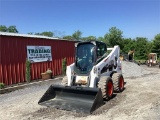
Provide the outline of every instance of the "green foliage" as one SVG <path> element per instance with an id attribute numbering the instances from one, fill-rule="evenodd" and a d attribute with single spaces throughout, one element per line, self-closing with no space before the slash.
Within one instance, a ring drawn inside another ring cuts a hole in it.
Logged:
<path id="1" fill-rule="evenodd" d="M 64 36 L 63 39 L 68 39 L 69 40 L 73 39 L 72 36 L 71 36 L 67 35 L 69 36 Z"/>
<path id="2" fill-rule="evenodd" d="M 153 52 L 158 54 L 158 58 L 160 58 L 160 33 L 156 35 L 153 41 L 152 48 L 152 52 Z"/>
<path id="3" fill-rule="evenodd" d="M 80 40 L 81 38 L 82 32 L 78 30 L 76 31 L 72 34 L 72 38 L 76 40 Z"/>
<path id="4" fill-rule="evenodd" d="M 0 25 L 0 31 L 4 32 L 17 33 L 18 33 L 18 29 L 17 31 L 16 26 L 9 26 L 8 28 L 4 25 Z"/>
<path id="5" fill-rule="evenodd" d="M 31 81 L 31 74 L 30 76 L 31 72 L 31 65 L 30 61 L 26 60 L 26 81 L 29 82 Z"/>
<path id="6" fill-rule="evenodd" d="M 116 45 L 119 45 L 122 49 L 123 47 L 123 45 L 122 36 L 123 38 L 122 34 L 123 32 L 115 27 L 111 27 L 109 30 L 109 33 L 106 33 L 104 37 L 106 41 L 106 43 L 109 42 L 109 43 L 112 47 Z"/>
<path id="7" fill-rule="evenodd" d="M 8 28 L 8 32 L 14 33 L 18 33 L 18 29 L 17 31 L 16 26 L 9 26 Z"/>
<path id="8" fill-rule="evenodd" d="M 105 41 L 104 37 L 98 37 L 97 40 L 100 41 Z"/>
<path id="9" fill-rule="evenodd" d="M 137 48 L 133 50 L 135 50 L 135 59 L 141 59 L 139 60 L 143 59 L 147 59 L 147 56 L 149 52 L 147 48 L 148 44 L 147 38 L 137 37 L 136 40 L 136 47 L 134 48 Z"/>
<path id="10" fill-rule="evenodd" d="M 87 39 L 90 40 L 96 40 L 96 37 L 94 36 L 88 36 Z"/>
<path id="11" fill-rule="evenodd" d="M 43 36 L 52 37 L 54 36 L 54 33 L 49 31 L 48 32 L 46 31 L 41 33 L 36 33 L 33 35 L 39 35 Z M 29 33 L 27 34 L 34 34 L 31 32 Z"/>
<path id="12" fill-rule="evenodd" d="M 121 48 L 121 52 L 127 54 L 129 50 L 132 50 L 136 48 L 136 44 L 135 40 L 130 39 L 132 38 L 126 38 L 128 39 L 123 39 L 123 46 L 124 46 L 122 50 Z"/>
<path id="13" fill-rule="evenodd" d="M 65 75 L 66 74 L 66 70 L 67 64 L 66 58 L 62 59 L 62 74 Z"/>
<path id="14" fill-rule="evenodd" d="M 30 35 L 34 35 L 34 33 L 32 32 L 27 33 Z"/>
<path id="15" fill-rule="evenodd" d="M 146 39 L 148 38 L 138 37 L 134 40 L 130 39 L 132 38 L 127 39 L 123 39 L 123 44 L 124 46 L 121 52 L 123 53 L 127 53 L 131 50 L 134 50 L 135 52 L 134 59 L 136 59 L 140 60 L 145 59 L 146 61 L 148 53 L 150 53 L 152 44 Z"/>
<path id="16" fill-rule="evenodd" d="M 53 37 L 54 33 L 49 31 L 50 32 L 42 32 L 41 34 L 44 36 Z"/>
<path id="17" fill-rule="evenodd" d="M 81 38 L 81 40 L 86 41 L 92 40 L 96 40 L 96 37 L 94 36 L 87 36 L 89 37 L 85 37 Z"/>
<path id="18" fill-rule="evenodd" d="M 0 89 L 3 89 L 4 87 L 4 83 L 0 83 Z"/>
<path id="19" fill-rule="evenodd" d="M 0 31 L 5 32 L 7 32 L 7 27 L 4 25 L 0 25 Z"/>
<path id="20" fill-rule="evenodd" d="M 83 41 L 87 41 L 89 39 L 86 37 L 82 37 L 81 40 Z"/>

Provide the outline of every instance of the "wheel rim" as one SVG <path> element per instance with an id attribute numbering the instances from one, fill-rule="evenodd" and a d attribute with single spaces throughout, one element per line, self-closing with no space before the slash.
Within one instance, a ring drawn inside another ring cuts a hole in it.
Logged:
<path id="1" fill-rule="evenodd" d="M 108 88 L 107 91 L 108 96 L 112 96 L 113 92 L 113 83 L 109 81 L 107 87 Z"/>
<path id="2" fill-rule="evenodd" d="M 119 86 L 121 90 L 124 88 L 124 81 L 123 77 L 120 77 Z"/>

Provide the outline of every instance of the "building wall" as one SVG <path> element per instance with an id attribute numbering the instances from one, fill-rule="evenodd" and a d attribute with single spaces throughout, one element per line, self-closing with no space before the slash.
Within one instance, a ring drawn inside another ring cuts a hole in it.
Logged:
<path id="1" fill-rule="evenodd" d="M 31 66 L 31 78 L 32 80 L 41 79 L 41 73 L 46 71 L 49 67 L 53 72 L 53 74 L 54 76 L 62 74 L 62 59 L 66 57 L 67 61 L 67 65 L 68 65 L 74 62 L 74 50 L 75 52 L 74 45 L 74 41 L 59 40 L 55 39 L 36 38 L 17 36 L 12 36 L 0 35 L 0 82 L 2 82 L 6 84 L 4 85 L 9 85 L 17 83 L 25 82 L 25 63 L 27 56 L 27 45 L 34 46 L 51 46 L 52 54 L 52 61 L 42 62 L 36 63 L 32 63 Z"/>

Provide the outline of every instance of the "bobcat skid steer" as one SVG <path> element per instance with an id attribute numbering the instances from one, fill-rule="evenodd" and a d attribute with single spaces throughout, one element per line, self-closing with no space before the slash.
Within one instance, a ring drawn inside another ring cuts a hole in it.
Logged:
<path id="1" fill-rule="evenodd" d="M 75 55 L 75 62 L 67 67 L 66 74 L 67 76 L 63 78 L 62 83 L 59 85 L 51 85 L 39 101 L 38 103 L 45 106 L 58 108 L 59 109 L 69 110 L 71 111 L 87 113 L 91 113 L 96 109 L 103 105 L 105 100 L 110 100 L 108 99 L 112 98 L 113 92 L 122 92 L 124 88 L 124 80 L 122 75 L 121 66 L 121 62 L 119 57 L 120 53 L 120 49 L 119 46 L 114 46 L 114 48 L 106 48 L 106 44 L 102 42 L 96 41 L 89 41 L 87 42 L 83 42 L 75 43 L 76 54 Z M 112 52 L 108 53 L 107 50 Z"/>

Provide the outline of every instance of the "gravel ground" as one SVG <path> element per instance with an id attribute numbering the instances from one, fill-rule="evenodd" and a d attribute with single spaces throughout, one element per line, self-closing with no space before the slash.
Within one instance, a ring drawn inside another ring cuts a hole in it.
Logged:
<path id="1" fill-rule="evenodd" d="M 0 120 L 11 120 L 9 119 L 16 120 L 43 120 L 41 119 L 50 120 L 88 120 L 94 120 L 98 119 L 103 120 L 107 119 L 110 120 L 136 120 L 134 119 L 141 120 L 160 120 L 160 70 L 157 66 L 150 68 L 144 65 L 140 66 L 130 62 L 122 62 L 123 68 L 123 73 L 126 84 L 125 85 L 125 90 L 121 93 L 115 94 L 113 98 L 106 102 L 107 103 L 95 111 L 90 115 L 81 113 L 77 113 L 69 111 L 60 110 L 52 108 L 48 108 L 41 106 L 37 104 L 41 97 L 51 84 L 56 84 L 60 82 L 60 80 L 55 80 L 23 89 L 19 90 L 9 93 L 0 95 Z"/>

